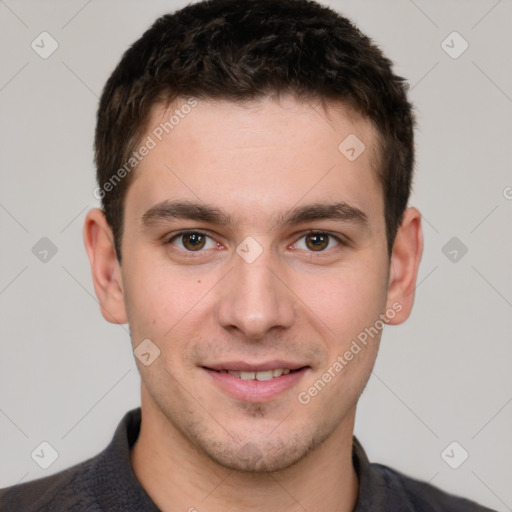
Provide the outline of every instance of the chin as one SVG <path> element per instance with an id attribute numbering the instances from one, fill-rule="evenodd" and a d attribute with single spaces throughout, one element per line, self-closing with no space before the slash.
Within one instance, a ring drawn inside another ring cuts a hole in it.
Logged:
<path id="1" fill-rule="evenodd" d="M 248 441 L 241 444 L 238 448 L 232 440 L 225 442 L 211 442 L 205 439 L 196 439 L 195 443 L 210 460 L 227 469 L 233 471 L 257 474 L 280 472 L 297 464 L 305 458 L 320 444 L 328 437 L 309 436 L 304 433 L 301 435 L 289 436 L 285 439 L 276 439 L 271 442 L 267 439 Z"/>

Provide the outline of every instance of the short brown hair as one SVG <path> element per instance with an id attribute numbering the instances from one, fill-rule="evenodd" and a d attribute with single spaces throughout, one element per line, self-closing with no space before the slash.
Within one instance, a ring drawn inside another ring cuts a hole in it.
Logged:
<path id="1" fill-rule="evenodd" d="M 222 99 L 238 102 L 290 93 L 299 98 L 341 101 L 372 122 L 379 136 L 380 148 L 378 176 L 383 188 L 388 249 L 389 255 L 410 194 L 414 159 L 413 127 L 414 123 L 412 108 L 406 97 L 407 86 L 403 79 L 392 72 L 392 64 L 373 43 L 348 20 L 329 8 L 307 0 L 212 0 L 195 3 L 173 13 L 162 16 L 127 50 L 105 85 L 99 105 L 95 138 L 95 157 L 99 195 L 107 220 L 113 231 L 117 258 L 121 261 L 121 243 L 123 228 L 123 204 L 133 173 L 122 170 L 144 135 L 152 108 L 159 103 L 169 105 L 177 98 Z"/>

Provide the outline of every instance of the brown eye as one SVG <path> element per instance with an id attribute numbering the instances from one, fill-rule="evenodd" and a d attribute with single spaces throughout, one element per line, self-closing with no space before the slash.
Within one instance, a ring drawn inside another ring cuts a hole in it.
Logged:
<path id="1" fill-rule="evenodd" d="M 321 251 L 328 247 L 329 243 L 329 235 L 320 233 L 313 233 L 306 236 L 306 244 L 308 248 L 314 251 Z"/>
<path id="2" fill-rule="evenodd" d="M 342 244 L 341 240 L 336 236 L 323 232 L 318 232 L 314 231 L 308 233 L 303 236 L 294 244 L 296 248 L 311 252 L 327 252 L 326 249 L 330 249 Z"/>
<path id="3" fill-rule="evenodd" d="M 188 250 L 194 251 L 195 250 L 199 250 L 203 248 L 205 244 L 205 240 L 206 240 L 205 236 L 199 233 L 192 233 L 183 235 L 183 246 Z"/>
<path id="4" fill-rule="evenodd" d="M 199 231 L 189 231 L 187 232 L 181 232 L 172 237 L 167 243 L 171 244 L 184 251 L 191 252 L 199 252 L 205 249 L 210 249 L 214 248 L 218 245 L 211 237 L 204 233 Z"/>

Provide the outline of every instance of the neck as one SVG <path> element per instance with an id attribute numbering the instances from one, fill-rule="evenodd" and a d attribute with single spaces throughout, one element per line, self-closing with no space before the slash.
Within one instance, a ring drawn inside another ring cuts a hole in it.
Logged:
<path id="1" fill-rule="evenodd" d="M 292 467 L 273 473 L 243 473 L 220 466 L 188 442 L 169 422 L 143 391 L 142 396 L 142 420 L 140 434 L 131 452 L 131 462 L 135 475 L 156 506 L 164 512 L 202 511 L 217 512 L 235 509 L 241 512 L 255 512 L 273 510 L 292 512 L 335 510 L 339 512 L 351 512 L 357 499 L 358 481 L 352 462 L 352 436 L 355 414 L 355 410 L 331 437 Z"/>

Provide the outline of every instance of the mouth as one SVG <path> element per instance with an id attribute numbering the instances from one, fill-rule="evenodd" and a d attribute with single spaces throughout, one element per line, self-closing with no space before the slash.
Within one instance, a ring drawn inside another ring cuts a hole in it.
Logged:
<path id="1" fill-rule="evenodd" d="M 248 371 L 226 370 L 211 370 L 221 373 L 226 373 L 234 377 L 236 377 L 242 380 L 256 380 L 262 382 L 271 380 L 275 378 L 281 377 L 283 375 L 287 375 L 293 372 L 299 371 L 303 368 L 301 368 L 294 370 L 287 368 L 277 368 L 279 369 L 274 369 L 259 371 Z"/>
<path id="2" fill-rule="evenodd" d="M 253 365 L 241 362 L 235 362 L 204 366 L 200 367 L 210 376 L 215 385 L 232 397 L 246 402 L 261 402 L 273 400 L 296 385 L 311 367 L 298 364 L 277 361 Z"/>

